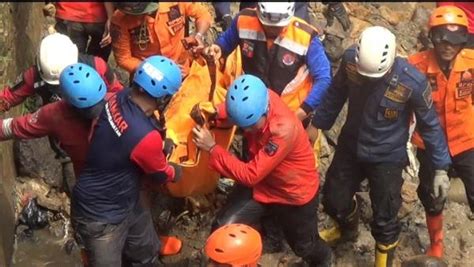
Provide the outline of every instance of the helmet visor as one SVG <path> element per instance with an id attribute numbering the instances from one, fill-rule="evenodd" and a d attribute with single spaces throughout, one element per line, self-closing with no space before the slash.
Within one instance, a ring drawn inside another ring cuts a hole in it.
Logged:
<path id="1" fill-rule="evenodd" d="M 437 27 L 436 27 L 431 30 L 431 40 L 434 44 L 438 44 L 444 42 L 454 45 L 460 45 L 466 43 L 468 39 L 468 33 L 466 27 L 461 26 L 457 25 L 442 25 Z"/>

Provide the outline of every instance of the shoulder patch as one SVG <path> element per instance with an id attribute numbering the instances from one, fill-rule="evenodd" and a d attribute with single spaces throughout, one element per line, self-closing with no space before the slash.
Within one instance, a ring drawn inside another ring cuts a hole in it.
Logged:
<path id="1" fill-rule="evenodd" d="M 432 92 L 431 88 L 430 83 L 427 83 L 427 85 L 425 89 L 422 94 L 424 100 L 427 107 L 430 109 L 433 103 L 432 96 Z"/>
<path id="2" fill-rule="evenodd" d="M 264 147 L 264 151 L 268 156 L 272 156 L 275 155 L 278 150 L 279 146 L 278 145 L 274 143 L 270 140 Z"/>

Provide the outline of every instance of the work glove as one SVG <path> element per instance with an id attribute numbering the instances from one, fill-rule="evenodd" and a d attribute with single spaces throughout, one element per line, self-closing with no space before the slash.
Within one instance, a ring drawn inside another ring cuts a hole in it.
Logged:
<path id="1" fill-rule="evenodd" d="M 177 182 L 181 179 L 182 175 L 182 167 L 180 165 L 173 162 L 169 162 L 169 165 L 173 167 L 175 172 L 173 180 L 173 182 Z"/>
<path id="2" fill-rule="evenodd" d="M 449 178 L 446 170 L 435 170 L 435 174 L 433 184 L 433 196 L 440 202 L 444 202 L 447 196 L 449 190 L 450 184 Z"/>
<path id="3" fill-rule="evenodd" d="M 339 21 L 342 26 L 344 31 L 348 31 L 351 27 L 351 22 L 349 18 L 346 10 L 342 2 L 331 2 L 329 3 L 328 4 L 328 9 L 326 15 L 327 20 L 327 24 L 328 26 L 332 26 L 335 18 Z"/>
<path id="4" fill-rule="evenodd" d="M 170 138 L 166 138 L 163 142 L 163 152 L 167 160 L 170 158 L 173 152 L 176 147 L 176 145 L 172 139 Z"/>
<path id="5" fill-rule="evenodd" d="M 206 117 L 211 127 L 215 125 L 215 118 L 217 114 L 217 110 L 213 104 L 212 102 L 201 102 L 194 105 L 190 113 L 191 118 L 199 125 L 202 126 L 206 123 Z"/>

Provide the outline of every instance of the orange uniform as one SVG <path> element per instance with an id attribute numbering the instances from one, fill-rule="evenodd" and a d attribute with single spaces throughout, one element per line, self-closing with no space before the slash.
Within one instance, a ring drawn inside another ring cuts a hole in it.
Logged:
<path id="1" fill-rule="evenodd" d="M 460 52 L 455 59 L 448 79 L 443 73 L 438 65 L 435 55 L 435 51 L 431 50 L 420 52 L 409 57 L 408 61 L 427 76 L 432 88 L 432 97 L 441 125 L 445 131 L 451 156 L 455 156 L 474 147 L 474 113 L 472 96 L 473 92 L 474 58 L 474 50 L 469 49 L 465 49 Z M 419 134 L 415 131 L 412 141 L 418 148 L 425 148 Z"/>
<path id="2" fill-rule="evenodd" d="M 113 49 L 114 55 L 118 65 L 132 74 L 144 58 L 154 55 L 163 55 L 173 60 L 184 68 L 186 73 L 188 73 L 191 60 L 191 56 L 184 48 L 181 41 L 185 36 L 185 22 L 187 17 L 191 17 L 195 18 L 197 23 L 201 21 L 212 21 L 211 15 L 202 4 L 183 2 L 160 2 L 156 15 L 151 16 L 147 15 L 131 15 L 123 13 L 119 10 L 115 11 L 112 21 L 111 32 Z"/>
<path id="3" fill-rule="evenodd" d="M 105 7 L 103 2 L 65 2 L 61 1 L 56 3 L 55 2 L 56 12 L 56 17 L 60 19 L 78 22 L 91 23 L 104 23 L 107 19 L 107 15 Z"/>

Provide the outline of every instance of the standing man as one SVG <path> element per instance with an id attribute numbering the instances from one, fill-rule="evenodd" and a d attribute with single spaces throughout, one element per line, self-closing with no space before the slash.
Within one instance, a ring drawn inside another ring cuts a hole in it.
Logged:
<path id="1" fill-rule="evenodd" d="M 174 93 L 176 93 L 181 85 L 181 77 L 179 67 L 170 59 L 160 56 L 153 56 L 143 61 L 136 71 L 131 88 L 127 88 L 111 97 L 108 101 L 95 126 L 85 165 L 74 189 L 72 199 L 72 220 L 78 238 L 84 245 L 91 266 L 122 266 L 122 254 L 133 265 L 156 264 L 160 243 L 154 228 L 150 212 L 141 205 L 139 198 L 140 177 L 145 174 L 158 182 L 175 182 L 181 177 L 181 170 L 179 166 L 167 162 L 163 150 L 163 140 L 157 128 L 161 128 L 152 117 L 154 110 L 163 111 Z"/>
<path id="2" fill-rule="evenodd" d="M 208 108 L 218 125 L 226 124 L 227 119 L 241 128 L 248 143 L 246 150 L 249 155 L 249 162 L 242 162 L 222 147 L 217 145 L 207 126 L 193 128 L 194 141 L 199 148 L 210 153 L 209 166 L 224 176 L 234 178 L 238 184 L 228 198 L 228 202 L 219 212 L 212 225 L 212 232 L 225 224 L 242 223 L 255 227 L 259 225 L 263 216 L 269 214 L 275 217 L 282 227 L 285 237 L 295 254 L 302 258 L 311 266 L 331 266 L 331 250 L 319 236 L 317 230 L 317 214 L 319 183 L 319 178 L 311 145 L 302 124 L 276 93 L 268 89 L 261 79 L 252 75 L 241 75 L 228 89 L 225 102 L 213 110 Z M 194 108 L 191 115 L 195 121 L 200 121 L 198 111 Z"/>
<path id="3" fill-rule="evenodd" d="M 190 54 L 183 46 L 182 41 L 185 37 L 185 22 L 188 17 L 194 18 L 196 22 L 196 32 L 194 36 L 200 45 L 203 46 L 203 38 L 210 26 L 212 19 L 210 14 L 203 5 L 199 3 L 179 2 L 114 2 L 117 9 L 113 17 L 111 30 L 113 42 L 112 43 L 114 55 L 118 65 L 127 71 L 131 74 L 135 72 L 141 61 L 150 56 L 157 55 L 162 55 L 171 59 L 181 66 L 183 77 L 187 76 L 192 59 Z"/>
<path id="4" fill-rule="evenodd" d="M 88 54 L 100 57 L 107 63 L 111 50 L 111 45 L 110 28 L 112 16 L 114 12 L 114 7 L 112 2 L 71 2 L 59 1 L 54 3 L 47 2 L 44 10 L 48 13 L 55 13 L 56 24 L 54 29 L 58 32 L 69 36 L 73 42 L 77 45 L 80 53 Z"/>
<path id="5" fill-rule="evenodd" d="M 358 204 L 354 196 L 359 189 L 362 180 L 368 177 L 373 214 L 373 220 L 371 224 L 371 232 L 376 242 L 375 267 L 391 266 L 401 227 L 397 217 L 401 202 L 402 172 L 407 163 L 406 145 L 409 135 L 409 124 L 413 111 L 417 119 L 419 130 L 425 142 L 429 159 L 436 171 L 435 186 L 447 179 L 447 170 L 451 162 L 449 156 L 445 138 L 434 108 L 432 102 L 430 85 L 424 75 L 402 58 L 396 56 L 396 40 L 394 34 L 384 27 L 374 26 L 363 31 L 357 44 L 345 51 L 342 62 L 322 103 L 316 110 L 309 133 L 317 129 L 329 130 L 347 99 L 349 103 L 347 118 L 339 137 L 335 155 L 327 173 L 323 191 L 323 202 L 325 211 L 338 223 L 335 228 L 321 232 L 321 237 L 327 241 L 334 241 L 338 239 L 355 239 L 358 233 L 359 215 Z M 441 187 L 433 191 L 439 195 L 445 195 L 447 188 Z"/>
<path id="6" fill-rule="evenodd" d="M 429 35 L 435 48 L 409 56 L 408 60 L 421 72 L 427 76 L 432 88 L 432 98 L 443 130 L 446 135 L 452 162 L 452 167 L 463 181 L 471 211 L 474 212 L 474 117 L 473 100 L 474 50 L 464 49 L 468 42 L 468 20 L 466 15 L 460 8 L 453 6 L 444 6 L 434 9 L 429 21 Z M 436 195 L 438 186 L 449 187 L 449 179 L 438 181 L 435 177 L 439 176 L 439 172 L 429 159 L 429 152 L 420 137 L 419 133 L 415 132 L 412 141 L 418 147 L 417 156 L 420 163 L 418 195 L 425 209 L 427 226 L 430 237 L 431 245 L 427 252 L 428 255 L 441 258 L 443 254 L 443 216 L 442 212 L 445 204 L 446 194 Z"/>
<path id="7" fill-rule="evenodd" d="M 206 52 L 218 59 L 222 56 L 226 57 L 240 44 L 242 59 L 242 66 L 245 73 L 255 75 L 264 81 L 266 85 L 283 98 L 284 102 L 295 112 L 300 120 L 304 120 L 314 108 L 318 106 L 331 81 L 331 71 L 330 64 L 323 47 L 318 37 L 318 32 L 306 22 L 294 16 L 295 2 L 259 2 L 257 9 L 245 9 L 236 16 L 230 26 Z"/>

